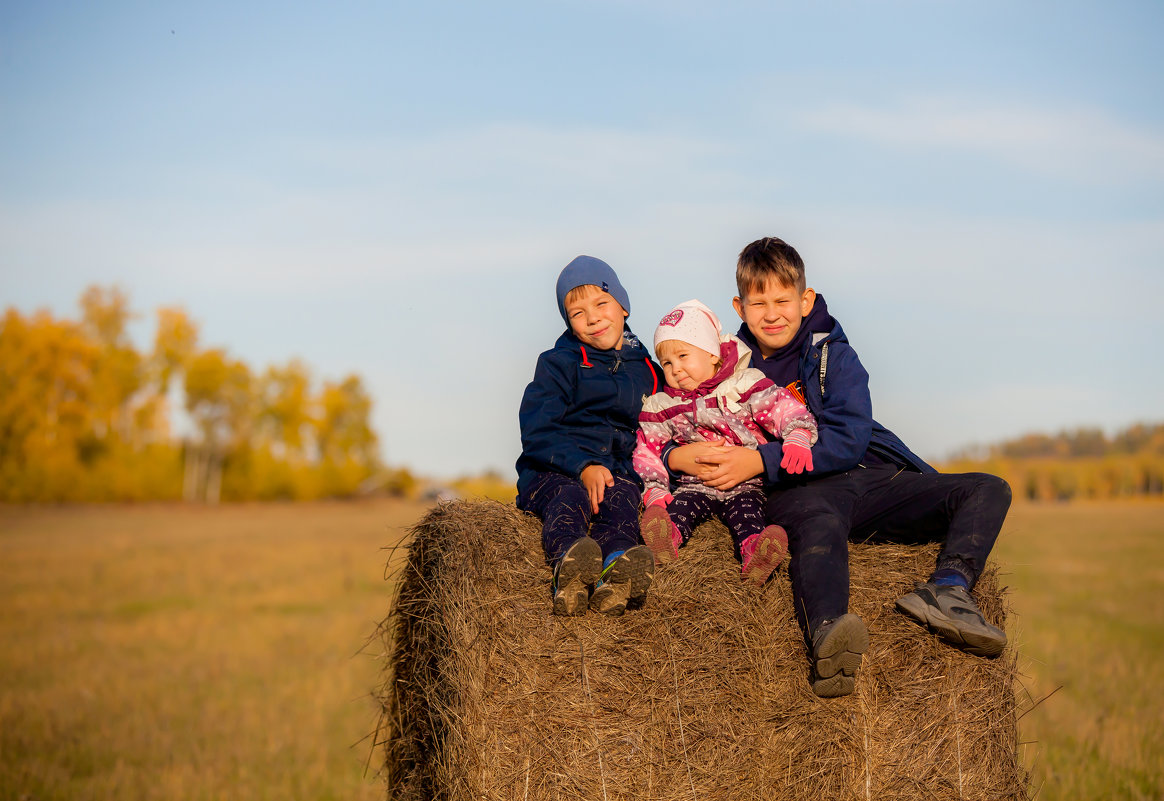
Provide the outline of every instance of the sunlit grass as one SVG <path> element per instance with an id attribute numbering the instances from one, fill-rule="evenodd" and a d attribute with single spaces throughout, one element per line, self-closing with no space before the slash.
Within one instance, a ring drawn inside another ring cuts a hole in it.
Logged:
<path id="1" fill-rule="evenodd" d="M 363 769 L 377 710 L 369 696 L 381 667 L 370 654 L 357 654 L 389 607 L 392 589 L 383 579 L 385 547 L 396 543 L 423 507 L 396 503 L 246 506 L 204 510 L 173 507 L 0 510 L 0 683 L 0 798 L 73 799 L 381 799 L 383 786 Z"/>
<path id="2" fill-rule="evenodd" d="M 382 784 L 363 770 L 376 711 L 370 695 L 381 665 L 370 655 L 357 653 L 388 609 L 393 589 L 382 579 L 389 546 L 396 544 L 425 507 L 400 501 L 350 504 L 254 505 L 208 509 L 173 506 L 0 509 L 0 799 L 384 799 Z M 1158 693 L 1164 654 L 1164 504 L 1090 503 L 1015 506 L 995 552 L 1016 609 L 1009 631 L 1020 648 L 1025 689 L 1040 702 L 1019 724 L 1042 801 L 1093 799 L 1155 799 L 1164 796 L 1164 704 Z"/>
<path id="3" fill-rule="evenodd" d="M 1012 510 L 995 553 L 1010 585 L 1015 613 L 1009 631 L 1019 644 L 1025 686 L 1033 700 L 1045 699 L 1021 720 L 1020 731 L 1042 801 L 1097 799 L 1158 799 L 1164 796 L 1164 702 L 1160 695 L 1164 661 L 1164 504 L 1142 502 L 1099 502 L 1062 505 L 1018 505 Z"/>

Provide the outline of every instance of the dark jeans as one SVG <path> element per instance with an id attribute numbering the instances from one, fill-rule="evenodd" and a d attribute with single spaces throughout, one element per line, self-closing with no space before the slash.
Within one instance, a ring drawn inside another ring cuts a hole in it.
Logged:
<path id="1" fill-rule="evenodd" d="M 765 527 L 764 511 L 766 500 L 761 490 L 748 490 L 728 500 L 719 499 L 701 491 L 680 489 L 675 494 L 672 501 L 667 506 L 667 511 L 680 533 L 685 544 L 697 526 L 717 515 L 729 530 L 734 542 L 737 559 L 740 555 L 740 545 L 748 537 L 758 533 Z"/>
<path id="2" fill-rule="evenodd" d="M 517 498 L 517 507 L 537 516 L 543 520 L 543 545 L 548 562 L 553 565 L 574 542 L 588 534 L 599 543 L 604 556 L 640 544 L 639 509 L 642 491 L 637 481 L 622 475 L 614 475 L 614 487 L 607 487 L 598 514 L 592 515 L 588 494 L 580 480 L 556 473 L 549 472 L 538 475 L 525 494 Z"/>
<path id="3" fill-rule="evenodd" d="M 783 526 L 788 534 L 791 555 L 789 569 L 797 617 L 807 632 L 813 632 L 821 622 L 848 612 L 849 586 L 848 541 L 873 539 L 906 543 L 943 542 L 935 569 L 955 569 L 974 587 L 1001 528 L 1011 501 L 1010 487 L 1003 479 L 987 474 L 922 474 L 887 465 L 876 465 L 809 481 L 796 487 L 775 491 L 768 497 L 767 520 Z"/>

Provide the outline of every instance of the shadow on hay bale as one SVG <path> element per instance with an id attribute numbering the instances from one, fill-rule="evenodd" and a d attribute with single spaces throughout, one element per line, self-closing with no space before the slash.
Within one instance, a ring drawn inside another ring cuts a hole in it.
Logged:
<path id="1" fill-rule="evenodd" d="M 803 640 L 793 616 L 790 587 L 783 569 L 760 591 L 743 588 L 726 529 L 714 522 L 701 528 L 676 563 L 660 568 L 645 607 L 616 619 L 590 613 L 573 619 L 552 616 L 538 520 L 495 502 L 454 502 L 435 507 L 415 528 L 395 607 L 381 627 L 389 658 L 380 695 L 383 712 L 377 734 L 391 799 L 498 799 L 1025 799 L 1026 776 L 1016 755 L 1015 660 L 1012 650 L 993 662 L 967 655 L 941 643 L 894 610 L 893 601 L 931 570 L 936 546 L 851 545 L 851 609 L 866 621 L 872 640 L 853 696 L 825 700 L 812 695 Z M 993 568 L 976 590 L 986 618 L 1001 626 L 1006 612 Z"/>

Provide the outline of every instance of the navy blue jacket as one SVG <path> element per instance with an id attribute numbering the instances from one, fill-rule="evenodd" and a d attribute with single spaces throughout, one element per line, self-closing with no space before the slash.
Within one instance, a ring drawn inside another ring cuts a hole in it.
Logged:
<path id="1" fill-rule="evenodd" d="M 816 307 L 803 322 L 809 329 L 799 361 L 798 376 L 807 406 L 817 419 L 820 440 L 812 447 L 813 469 L 811 473 L 791 477 L 779 469 L 782 458 L 782 441 L 776 441 L 759 446 L 767 478 L 770 483 L 797 482 L 851 469 L 866 459 L 867 451 L 875 458 L 895 462 L 917 472 L 932 473 L 936 470 L 911 451 L 897 436 L 873 419 L 867 372 L 849 343 L 839 323 L 828 313 L 822 297 L 818 295 Z M 764 358 L 755 338 L 745 324 L 737 334 L 752 350 L 752 366 L 759 369 L 778 384 L 782 384 L 774 369 L 775 357 Z M 821 360 L 827 361 L 822 389 Z"/>
<path id="2" fill-rule="evenodd" d="M 662 381 L 661 369 L 652 363 L 646 350 L 628 328 L 622 349 L 598 350 L 586 347 L 568 330 L 560 336 L 553 348 L 539 355 L 533 379 L 524 392 L 519 415 L 523 451 L 517 462 L 519 500 L 538 473 L 557 472 L 577 479 L 586 465 L 603 465 L 611 471 L 638 480 L 632 461 L 643 398 L 658 391 Z"/>

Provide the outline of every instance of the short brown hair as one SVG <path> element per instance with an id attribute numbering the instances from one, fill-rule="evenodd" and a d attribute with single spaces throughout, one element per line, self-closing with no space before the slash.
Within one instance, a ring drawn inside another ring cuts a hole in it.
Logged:
<path id="1" fill-rule="evenodd" d="M 582 284 L 573 288 L 567 292 L 563 299 L 563 306 L 588 297 L 596 292 L 603 292 L 602 288 L 593 284 Z"/>
<path id="2" fill-rule="evenodd" d="M 775 280 L 785 287 L 794 287 L 801 293 L 805 290 L 806 284 L 804 263 L 797 251 L 781 239 L 774 237 L 766 237 L 748 244 L 740 253 L 737 261 L 736 276 L 737 289 L 739 297 L 744 298 L 752 291 L 762 291 L 769 281 Z"/>

